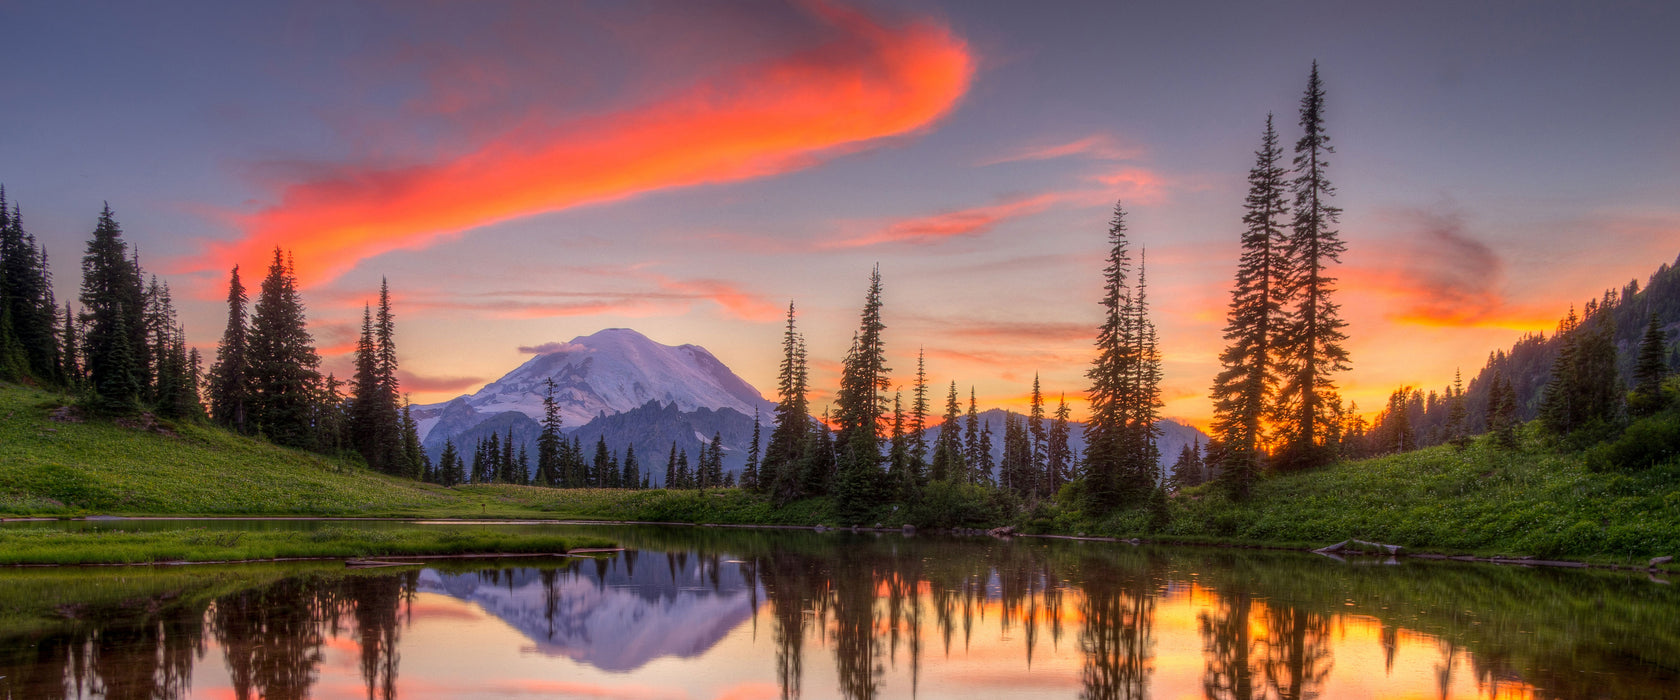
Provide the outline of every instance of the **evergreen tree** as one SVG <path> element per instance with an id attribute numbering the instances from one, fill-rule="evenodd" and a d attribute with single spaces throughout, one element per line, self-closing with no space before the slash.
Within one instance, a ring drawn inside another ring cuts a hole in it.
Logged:
<path id="1" fill-rule="evenodd" d="M 569 482 L 573 487 L 588 487 L 588 464 L 585 458 L 580 436 L 574 434 L 574 437 L 570 444 L 568 462 L 569 466 L 567 473 L 571 475 Z"/>
<path id="2" fill-rule="evenodd" d="M 1448 398 L 1449 408 L 1446 431 L 1447 441 L 1461 451 L 1470 445 L 1466 424 L 1468 416 L 1464 395 L 1461 372 L 1455 368 L 1455 379 Z"/>
<path id="3" fill-rule="evenodd" d="M 454 444 L 451 440 L 447 440 L 440 454 L 439 461 L 439 483 L 447 487 L 457 485 L 464 480 L 463 470 L 461 466 L 461 459 Z"/>
<path id="4" fill-rule="evenodd" d="M 895 393 L 893 406 L 888 465 L 888 496 L 899 500 L 908 501 L 914 494 L 917 483 L 912 471 L 909 437 L 906 433 L 906 417 L 902 409 L 902 390 Z"/>
<path id="5" fill-rule="evenodd" d="M 81 302 L 87 328 L 83 337 L 87 350 L 87 370 L 100 407 L 113 412 L 127 412 L 135 409 L 146 378 L 140 363 L 144 352 L 143 317 L 143 291 L 138 273 L 127 257 L 127 245 L 108 205 L 103 210 L 83 257 Z"/>
<path id="6" fill-rule="evenodd" d="M 343 394 L 344 383 L 336 378 L 334 374 L 330 373 L 323 383 L 317 411 L 316 427 L 318 436 L 316 441 L 318 449 L 328 454 L 338 455 L 344 452 L 348 443 L 348 430 L 349 416 L 346 404 L 348 398 Z"/>
<path id="7" fill-rule="evenodd" d="M 610 451 L 605 441 L 604 434 L 598 440 L 595 451 L 592 467 L 590 471 L 589 486 L 594 487 L 605 487 L 609 485 L 605 482 L 609 475 L 610 458 Z"/>
<path id="8" fill-rule="evenodd" d="M 930 468 L 930 479 L 937 481 L 960 481 L 965 470 L 965 459 L 961 441 L 961 415 L 956 382 L 951 381 L 946 408 Z"/>
<path id="9" fill-rule="evenodd" d="M 1345 247 L 1335 228 L 1341 210 L 1329 203 L 1335 190 L 1327 178 L 1327 155 L 1335 153 L 1324 130 L 1324 90 L 1314 61 L 1308 87 L 1301 101 L 1300 124 L 1304 133 L 1295 145 L 1294 178 L 1290 184 L 1294 197 L 1292 227 L 1284 248 L 1290 269 L 1284 290 L 1289 310 L 1289 324 L 1278 336 L 1280 368 L 1284 382 L 1277 394 L 1276 411 L 1280 421 L 1282 449 L 1276 462 L 1285 468 L 1298 468 L 1322 463 L 1335 456 L 1326 449 L 1326 434 L 1335 429 L 1333 406 L 1339 400 L 1331 374 L 1349 368 L 1339 304 L 1330 299 L 1336 279 L 1328 275 L 1328 264 L 1338 262 Z"/>
<path id="10" fill-rule="evenodd" d="M 355 398 L 352 416 L 352 433 L 358 450 L 372 468 L 389 474 L 403 474 L 411 468 L 406 457 L 401 419 L 398 414 L 398 396 L 397 361 L 394 343 L 394 320 L 387 281 L 382 280 L 377 311 L 364 306 L 364 322 L 356 353 Z M 497 461 L 499 468 L 498 477 L 507 482 L 512 454 L 502 454 Z"/>
<path id="11" fill-rule="evenodd" d="M 1033 483 L 1031 494 L 1040 497 L 1049 497 L 1052 493 L 1046 474 L 1048 440 L 1043 397 L 1040 386 L 1039 375 L 1035 373 L 1030 401 L 1030 410 L 1027 420 L 1027 428 L 1030 439 L 1030 462 L 1029 469 Z"/>
<path id="12" fill-rule="evenodd" d="M 200 401 L 198 374 L 196 355 L 188 352 L 184 329 L 178 325 L 166 334 L 159 357 L 157 409 L 160 414 L 166 417 L 179 420 L 196 420 L 204 417 L 204 409 Z"/>
<path id="13" fill-rule="evenodd" d="M 1180 490 L 1197 486 L 1206 481 L 1205 470 L 1198 437 L 1193 446 L 1189 444 L 1184 445 L 1172 468 L 1170 483 L 1174 490 Z"/>
<path id="14" fill-rule="evenodd" d="M 675 442 L 673 442 L 668 459 L 663 487 L 667 489 L 679 488 L 677 469 L 677 447 Z"/>
<path id="15" fill-rule="evenodd" d="M 1288 211 L 1285 195 L 1287 173 L 1281 164 L 1282 153 L 1270 114 L 1259 150 L 1255 152 L 1256 162 L 1249 174 L 1249 187 L 1243 220 L 1242 253 L 1232 292 L 1224 338 L 1230 343 L 1220 356 L 1223 368 L 1216 378 L 1212 392 L 1214 406 L 1213 437 L 1222 448 L 1219 474 L 1230 494 L 1244 499 L 1264 462 L 1266 439 L 1262 432 L 1265 418 L 1274 401 L 1277 381 L 1276 359 L 1278 336 L 1286 321 L 1280 300 L 1287 270 L 1285 222 Z"/>
<path id="16" fill-rule="evenodd" d="M 634 445 L 627 446 L 623 462 L 621 484 L 623 488 L 638 489 L 643 482 L 639 464 L 635 454 Z"/>
<path id="17" fill-rule="evenodd" d="M 981 422 L 979 418 L 975 388 L 971 384 L 971 394 L 965 421 L 963 453 L 964 469 L 958 478 L 959 483 L 979 483 L 983 463 L 989 460 L 989 455 L 983 455 L 980 441 L 981 433 Z"/>
<path id="18" fill-rule="evenodd" d="M 75 314 L 67 301 L 62 322 L 60 355 L 62 364 L 61 374 L 64 378 L 66 386 L 74 390 L 79 389 L 84 384 L 84 374 L 80 359 L 82 350 Z"/>
<path id="19" fill-rule="evenodd" d="M 529 485 L 530 463 L 526 446 L 521 442 L 514 464 L 512 472 L 513 478 L 512 483 L 523 485 Z"/>
<path id="20" fill-rule="evenodd" d="M 0 301 L 10 328 L 11 341 L 13 350 L 32 377 L 51 384 L 62 384 L 64 380 L 60 370 L 60 353 L 57 331 L 57 306 L 52 294 L 50 273 L 46 252 L 24 228 L 20 211 L 15 204 L 8 211 L 4 190 L 0 187 Z"/>
<path id="21" fill-rule="evenodd" d="M 1666 408 L 1661 386 L 1669 371 L 1666 355 L 1666 335 L 1662 329 L 1657 314 L 1652 313 L 1638 349 L 1633 377 L 1634 388 L 1629 398 L 1629 411 L 1636 416 L 1649 416 Z"/>
<path id="22" fill-rule="evenodd" d="M 1034 499 L 1038 492 L 1037 475 L 1033 459 L 1033 445 L 1026 419 L 1009 412 L 1005 415 L 1002 459 L 999 464 L 999 486 L 1028 499 Z"/>
<path id="23" fill-rule="evenodd" d="M 1577 324 L 1572 310 L 1560 333 L 1562 344 L 1543 395 L 1540 410 L 1542 425 L 1555 434 L 1566 435 L 1586 427 L 1614 420 L 1621 394 L 1621 384 L 1616 365 L 1614 317 L 1599 307 L 1593 307 L 1586 318 Z"/>
<path id="24" fill-rule="evenodd" d="M 1044 482 L 1047 493 L 1053 495 L 1068 481 L 1073 460 L 1069 444 L 1070 438 L 1070 409 L 1063 394 L 1048 433 L 1045 455 L 1046 462 Z"/>
<path id="25" fill-rule="evenodd" d="M 882 332 L 886 328 L 881 318 L 881 276 L 877 265 L 873 270 L 853 349 L 843 366 L 836 404 L 839 427 L 837 442 L 840 451 L 839 470 L 835 493 L 837 510 L 847 519 L 859 517 L 871 506 L 879 502 L 883 478 L 881 428 L 887 410 L 884 392 L 892 388 L 886 365 Z"/>
<path id="26" fill-rule="evenodd" d="M 1514 386 L 1501 370 L 1496 368 L 1490 387 L 1486 418 L 1487 429 L 1494 437 L 1495 443 L 1502 448 L 1509 449 L 1516 447 L 1516 396 Z"/>
<path id="27" fill-rule="evenodd" d="M 402 438 L 402 453 L 405 469 L 401 473 L 412 478 L 420 478 L 427 469 L 426 457 L 419 438 L 417 422 L 412 417 L 410 402 L 405 397 L 402 410 L 400 425 L 400 430 Z"/>
<path id="28" fill-rule="evenodd" d="M 312 435 L 310 422 L 313 399 L 320 377 L 318 373 L 319 359 L 306 326 L 304 308 L 296 288 L 296 277 L 289 261 L 277 247 L 254 309 L 248 344 L 252 396 L 247 410 L 258 428 L 274 442 L 284 446 L 309 448 Z"/>
<path id="29" fill-rule="evenodd" d="M 808 430 L 806 434 L 806 443 L 802 450 L 802 463 L 799 469 L 803 479 L 802 492 L 811 496 L 830 493 L 836 476 L 837 460 L 835 434 L 831 428 L 828 414 L 826 409 L 823 418 L 814 430 Z"/>
<path id="30" fill-rule="evenodd" d="M 742 489 L 751 492 L 760 491 L 759 472 L 759 464 L 761 457 L 760 415 L 756 406 L 755 408 L 752 439 L 749 448 L 747 461 L 741 473 L 740 482 Z"/>
<path id="31" fill-rule="evenodd" d="M 239 433 L 249 433 L 247 422 L 247 406 L 251 391 L 248 365 L 246 291 L 240 280 L 238 265 L 231 269 L 228 296 L 228 321 L 218 349 L 217 360 L 210 371 L 209 386 L 210 412 L 214 421 Z"/>
<path id="32" fill-rule="evenodd" d="M 12 328 L 11 313 L 8 305 L 0 304 L 0 380 L 9 381 L 22 381 L 29 373 L 27 357 Z"/>
<path id="33" fill-rule="evenodd" d="M 721 433 L 715 433 L 706 451 L 705 457 L 707 470 L 703 485 L 714 488 L 723 486 L 723 471 L 722 467 L 723 455 L 721 444 Z"/>
<path id="34" fill-rule="evenodd" d="M 809 461 L 804 449 L 812 429 L 808 401 L 808 374 L 804 341 L 796 329 L 794 304 L 790 301 L 783 341 L 784 356 L 780 368 L 778 383 L 779 402 L 775 410 L 775 424 L 765 450 L 759 481 L 779 505 L 802 496 L 803 469 Z"/>
<path id="35" fill-rule="evenodd" d="M 554 394 L 555 385 L 551 377 L 545 379 L 546 391 L 543 402 L 544 416 L 542 423 L 542 430 L 538 438 L 536 485 L 548 487 L 554 487 L 560 485 L 562 469 L 562 455 L 564 443 L 560 433 L 562 425 L 562 418 Z"/>
<path id="36" fill-rule="evenodd" d="M 489 480 L 487 474 L 486 452 L 484 440 L 481 438 L 476 445 L 473 454 L 469 476 L 469 483 L 485 483 Z"/>
<path id="37" fill-rule="evenodd" d="M 925 479 L 928 456 L 926 439 L 927 419 L 929 408 L 928 388 L 925 370 L 925 351 L 918 348 L 917 371 L 913 392 L 912 406 L 908 428 L 910 437 L 909 445 L 912 476 L 919 486 Z"/>
<path id="38" fill-rule="evenodd" d="M 690 468 L 690 463 L 685 449 L 679 451 L 676 463 L 675 476 L 675 481 L 677 488 L 688 489 L 692 489 L 696 488 L 695 478 Z"/>
<path id="39" fill-rule="evenodd" d="M 993 432 L 988 420 L 984 425 L 981 432 L 978 451 L 980 458 L 978 463 L 970 467 L 971 483 L 987 486 L 996 486 L 994 475 L 996 468 L 996 461 L 993 457 Z"/>
<path id="40" fill-rule="evenodd" d="M 498 478 L 502 483 L 517 484 L 525 483 L 527 477 L 520 464 L 518 451 L 516 451 L 511 427 L 510 425 L 507 432 L 501 443 Z"/>
<path id="41" fill-rule="evenodd" d="M 1102 304 L 1106 314 L 1096 342 L 1098 354 L 1086 376 L 1090 379 L 1091 418 L 1087 424 L 1083 474 L 1087 495 L 1096 511 L 1101 512 L 1123 504 L 1140 503 L 1157 485 L 1159 474 L 1157 450 L 1160 366 L 1153 323 L 1149 320 L 1145 278 L 1140 266 L 1135 294 L 1129 282 L 1132 269 L 1123 210 L 1117 203 L 1108 233 L 1110 246 Z"/>

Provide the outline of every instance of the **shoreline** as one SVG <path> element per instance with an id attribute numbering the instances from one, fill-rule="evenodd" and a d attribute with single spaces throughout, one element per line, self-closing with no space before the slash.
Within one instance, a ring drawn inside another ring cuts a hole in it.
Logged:
<path id="1" fill-rule="evenodd" d="M 1354 552 L 1324 553 L 1301 545 L 1255 542 L 1212 542 L 1165 539 L 1008 532 L 969 528 L 925 529 L 910 527 L 840 527 L 769 524 L 707 523 L 667 521 L 554 519 L 510 518 L 506 519 L 287 515 L 269 516 L 198 516 L 184 515 L 136 516 L 96 515 L 61 518 L 44 517 L 0 518 L 0 523 L 21 522 L 221 521 L 274 522 L 318 521 L 329 522 L 383 522 L 429 525 L 677 526 L 683 527 L 810 531 L 819 534 L 838 532 L 911 535 L 930 534 L 954 537 L 986 537 L 1007 541 L 1014 538 L 1025 538 L 1112 543 L 1117 544 L 1196 547 L 1313 553 L 1344 563 L 1382 557 L 1390 560 L 1412 559 L 1538 568 L 1591 569 L 1648 574 L 1655 583 L 1670 584 L 1655 575 L 1673 572 L 1660 566 L 1602 563 L 1564 558 L 1509 557 L 1443 554 L 1432 552 L 1400 552 L 1380 555 Z M 359 558 L 326 556 L 235 560 L 73 564 L 5 564 L 4 568 L 99 566 L 164 566 L 209 563 L 231 564 L 297 561 L 354 560 Z M 421 555 L 375 555 L 389 559 L 430 559 L 461 558 L 560 557 L 599 552 L 622 551 L 624 547 L 571 549 L 564 553 L 504 553 Z"/>

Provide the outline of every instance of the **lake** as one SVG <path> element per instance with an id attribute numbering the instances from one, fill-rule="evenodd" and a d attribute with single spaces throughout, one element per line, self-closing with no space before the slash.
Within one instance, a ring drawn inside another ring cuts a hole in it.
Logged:
<path id="1" fill-rule="evenodd" d="M 934 698 L 1654 698 L 1680 695 L 1680 594 L 1673 585 L 1642 573 L 1522 568 L 1407 559 L 1395 560 L 1097 542 L 687 527 L 518 525 L 606 535 L 624 544 L 624 552 L 583 558 L 463 560 L 392 569 L 348 570 L 340 562 L 70 569 L 0 569 L 0 698 L 623 698 L 627 699 Z M 105 521 L 51 527 L 206 527 L 205 523 Z M 310 528 L 312 523 L 210 523 L 214 527 Z"/>

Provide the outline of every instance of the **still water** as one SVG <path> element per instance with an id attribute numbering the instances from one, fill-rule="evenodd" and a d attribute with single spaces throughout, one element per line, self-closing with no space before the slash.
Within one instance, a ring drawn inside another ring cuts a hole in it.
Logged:
<path id="1" fill-rule="evenodd" d="M 1680 592 L 1643 574 L 1524 569 L 1437 562 L 1341 562 L 1317 556 L 1083 542 L 688 528 L 566 527 L 619 540 L 627 551 L 593 558 L 482 560 L 397 569 L 347 570 L 340 564 L 0 570 L 0 698 L 604 698 L 647 699 L 910 698 L 1680 698 Z"/>

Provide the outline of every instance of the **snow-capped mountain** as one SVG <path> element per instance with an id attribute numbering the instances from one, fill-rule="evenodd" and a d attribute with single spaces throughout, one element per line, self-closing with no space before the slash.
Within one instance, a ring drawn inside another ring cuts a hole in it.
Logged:
<path id="1" fill-rule="evenodd" d="M 540 353 L 498 380 L 473 393 L 446 402 L 412 408 L 423 442 L 432 443 L 464 432 L 500 414 L 513 411 L 540 422 L 548 378 L 553 380 L 564 424 L 569 428 L 581 426 L 602 415 L 613 415 L 639 408 L 651 401 L 683 411 L 729 408 L 750 417 L 756 409 L 767 416 L 774 405 L 705 349 L 695 345 L 668 346 L 656 342 L 631 329 L 607 329 L 563 343 L 540 347 Z M 442 431 L 437 439 L 429 439 L 434 430 Z"/>

